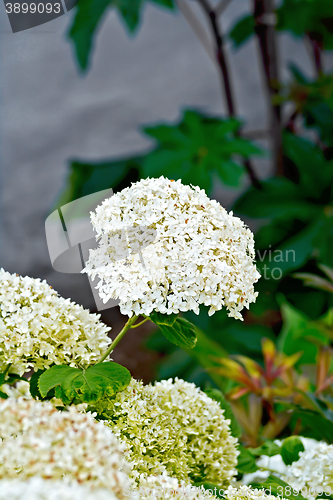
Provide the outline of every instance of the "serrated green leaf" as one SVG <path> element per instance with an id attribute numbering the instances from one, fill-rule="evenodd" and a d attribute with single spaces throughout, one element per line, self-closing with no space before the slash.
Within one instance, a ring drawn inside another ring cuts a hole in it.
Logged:
<path id="1" fill-rule="evenodd" d="M 73 402 L 78 403 L 93 403 L 106 396 L 111 396 L 127 387 L 131 379 L 130 373 L 125 367 L 113 362 L 107 362 L 94 365 L 85 370 L 82 370 L 64 365 L 58 365 L 51 368 L 41 375 L 38 381 L 38 386 L 42 397 L 46 397 L 51 389 L 56 389 L 56 396 L 61 399 L 65 405 Z"/>
<path id="2" fill-rule="evenodd" d="M 191 349 L 195 347 L 197 339 L 195 328 L 195 326 L 184 318 L 174 317 L 173 314 L 171 318 L 165 315 L 159 315 L 155 316 L 155 312 L 150 318 L 154 323 L 158 325 L 160 329 L 163 334 L 169 341 L 178 346 L 184 349 Z"/>
<path id="3" fill-rule="evenodd" d="M 290 465 L 299 459 L 299 453 L 305 450 L 301 439 L 297 436 L 291 436 L 283 440 L 281 451 L 281 455 L 283 460 L 286 465 Z"/>
<path id="4" fill-rule="evenodd" d="M 41 394 L 38 385 L 38 381 L 40 376 L 48 370 L 38 370 L 32 374 L 29 381 L 30 387 L 29 385 L 29 390 L 31 395 L 34 399 L 38 399 L 42 400 L 47 399 L 52 399 L 53 396 L 54 398 L 54 389 L 51 390 L 47 398 L 44 398 Z"/>
<path id="5" fill-rule="evenodd" d="M 231 432 L 233 436 L 239 438 L 242 433 L 240 426 L 236 418 L 233 413 L 230 403 L 226 399 L 222 391 L 212 388 L 205 390 L 205 393 L 212 399 L 220 403 L 221 408 L 225 410 L 224 413 L 225 418 L 231 420 L 230 426 Z"/>

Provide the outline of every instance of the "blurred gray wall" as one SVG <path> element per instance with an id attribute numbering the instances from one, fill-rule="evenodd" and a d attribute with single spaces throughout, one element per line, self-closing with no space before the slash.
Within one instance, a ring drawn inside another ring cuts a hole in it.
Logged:
<path id="1" fill-rule="evenodd" d="M 129 38 L 115 13 L 110 12 L 98 36 L 91 71 L 83 77 L 78 72 L 70 44 L 65 36 L 71 21 L 71 13 L 40 27 L 16 34 L 11 33 L 2 3 L 0 7 L 1 67 L 1 249 L 0 266 L 11 272 L 45 278 L 65 296 L 92 307 L 92 295 L 85 276 L 60 274 L 52 270 L 45 239 L 44 223 L 51 207 L 66 182 L 68 159 L 75 158 L 98 160 L 141 152 L 149 148 L 150 143 L 139 131 L 140 125 L 165 120 L 177 120 L 183 107 L 195 107 L 215 114 L 225 112 L 218 73 L 181 13 L 172 14 L 150 5 L 145 8 L 141 28 L 136 36 Z M 228 53 L 239 114 L 247 121 L 250 129 L 264 128 L 267 124 L 266 97 L 261 85 L 256 43 L 252 42 L 239 51 Z M 293 61 L 311 71 L 304 45 L 285 35 L 280 40 L 282 64 Z M 223 16 L 222 23 L 225 32 L 248 7 L 247 0 L 234 0 Z M 216 193 L 222 203 L 228 206 L 233 196 L 229 191 L 216 189 Z M 267 161 L 256 164 L 261 177 L 268 175 L 270 167 Z"/>

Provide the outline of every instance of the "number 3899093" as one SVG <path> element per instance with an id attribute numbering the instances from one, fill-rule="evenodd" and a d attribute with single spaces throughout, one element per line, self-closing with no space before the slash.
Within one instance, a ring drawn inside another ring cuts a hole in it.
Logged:
<path id="1" fill-rule="evenodd" d="M 37 13 L 42 14 L 44 13 L 51 14 L 51 13 L 58 14 L 61 12 L 61 4 L 59 3 L 51 4 L 53 3 L 47 3 L 45 4 L 41 2 L 39 3 L 6 3 L 5 5 L 7 14 L 22 14 L 20 13 L 27 14 L 33 14 Z"/>

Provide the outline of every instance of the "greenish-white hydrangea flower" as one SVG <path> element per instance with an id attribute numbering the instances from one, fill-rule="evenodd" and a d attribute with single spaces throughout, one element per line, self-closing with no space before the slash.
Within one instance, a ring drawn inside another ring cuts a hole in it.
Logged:
<path id="1" fill-rule="evenodd" d="M 68 364 L 74 367 L 85 367 L 97 361 L 105 351 L 110 343 L 108 336 L 109 328 L 99 321 L 99 316 L 91 313 L 68 299 L 61 298 L 45 281 L 28 277 L 22 277 L 0 270 L 0 372 L 4 371 L 10 363 L 10 373 L 17 373 L 21 375 L 32 368 L 36 370 L 46 368 L 53 364 Z"/>
<path id="2" fill-rule="evenodd" d="M 17 398 L 22 397 L 26 399 L 31 399 L 32 397 L 30 393 L 30 385 L 28 381 L 19 381 L 14 385 L 4 384 L 0 387 L 0 391 L 12 398 Z"/>
<path id="3" fill-rule="evenodd" d="M 128 475 L 131 469 L 124 456 L 124 444 L 120 443 L 109 428 L 94 419 L 92 415 L 81 413 L 73 406 L 67 411 L 58 412 L 50 402 L 39 402 L 34 400 L 16 399 L 10 398 L 5 400 L 0 400 L 0 480 L 7 479 L 27 480 L 31 477 L 39 477 L 46 480 L 58 481 L 62 480 L 69 483 L 74 481 L 85 484 L 91 488 L 106 488 L 120 499 L 124 497 L 123 490 L 131 485 Z"/>
<path id="4" fill-rule="evenodd" d="M 218 403 L 210 398 L 193 384 L 177 379 L 173 383 L 171 379 L 144 386 L 141 382 L 133 380 L 126 389 L 103 403 L 101 410 L 109 419 L 109 425 L 117 437 L 126 443 L 129 449 L 128 459 L 133 465 L 132 477 L 138 478 L 140 474 L 149 475 L 159 475 L 165 472 L 179 480 L 190 480 L 197 482 L 203 479 L 223 487 L 229 485 L 236 473 L 235 468 L 238 454 L 237 439 L 230 434 L 230 421 L 224 418 L 224 412 Z"/>
<path id="5" fill-rule="evenodd" d="M 207 491 L 202 487 L 196 487 L 184 481 L 179 481 L 175 478 L 171 478 L 165 474 L 158 476 L 150 476 L 141 478 L 141 479 L 136 490 L 132 490 L 131 494 L 133 499 L 148 500 L 185 500 L 215 500 L 216 496 L 211 492 Z"/>
<path id="6" fill-rule="evenodd" d="M 253 289 L 260 276 L 254 262 L 255 256 L 253 234 L 240 219 L 227 212 L 218 202 L 209 198 L 203 190 L 182 184 L 180 180 L 175 182 L 163 177 L 141 180 L 104 201 L 90 217 L 99 241 L 98 248 L 90 251 L 90 255 L 84 271 L 94 278 L 101 278 L 97 286 L 101 300 L 119 299 L 121 312 L 129 316 L 142 314 L 148 315 L 153 311 L 168 314 L 191 310 L 199 314 L 199 304 L 210 306 L 209 315 L 225 306 L 233 318 L 242 319 L 240 311 L 256 300 L 257 293 Z"/>
<path id="7" fill-rule="evenodd" d="M 227 490 L 224 493 L 224 498 L 227 500 L 255 500 L 259 499 L 268 500 L 276 500 L 277 497 L 270 494 L 270 489 L 257 489 L 250 486 L 243 485 L 238 487 L 229 486 Z M 279 496 L 279 500 L 287 500 L 283 496 Z"/>
<path id="8" fill-rule="evenodd" d="M 61 481 L 50 481 L 35 477 L 26 481 L 12 480 L 0 480 L 0 500 L 117 500 L 117 497 L 111 492 L 105 489 L 92 490 L 86 486 L 75 483 L 67 484 Z"/>
<path id="9" fill-rule="evenodd" d="M 322 441 L 320 442 L 312 440 L 305 450 L 299 454 L 299 460 L 294 462 L 286 468 L 286 472 L 281 477 L 293 488 L 300 491 L 300 494 L 305 498 L 312 499 L 323 493 L 325 498 L 325 496 L 333 495 L 333 445 L 329 445 Z"/>

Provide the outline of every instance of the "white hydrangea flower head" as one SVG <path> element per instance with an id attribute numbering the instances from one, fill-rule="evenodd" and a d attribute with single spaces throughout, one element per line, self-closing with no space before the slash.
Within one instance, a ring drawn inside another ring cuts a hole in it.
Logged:
<path id="1" fill-rule="evenodd" d="M 333 495 L 333 446 L 322 441 L 314 443 L 309 447 L 299 454 L 299 460 L 292 463 L 282 477 L 293 488 L 298 489 L 303 497 L 311 499 L 316 498 L 320 492 L 320 488 L 323 488 L 325 494 L 325 487 Z"/>
<path id="2" fill-rule="evenodd" d="M 179 481 L 175 478 L 171 478 L 166 473 L 158 476 L 150 476 L 141 478 L 138 485 L 137 490 L 133 490 L 132 495 L 135 498 L 142 500 L 185 500 L 215 500 L 216 496 L 202 487 L 196 487 L 184 481 Z"/>
<path id="3" fill-rule="evenodd" d="M 238 487 L 229 486 L 227 490 L 225 490 L 224 495 L 225 500 L 255 500 L 259 499 L 268 500 L 276 500 L 276 496 L 271 495 L 269 489 L 259 489 L 253 488 L 250 486 L 242 485 Z M 285 498 L 279 497 L 280 500 L 286 500 Z"/>
<path id="4" fill-rule="evenodd" d="M 237 457 L 239 453 L 237 449 L 237 439 L 231 435 L 230 420 L 226 419 L 219 403 L 210 398 L 193 384 L 175 378 L 174 384 L 171 379 L 147 385 L 133 379 L 128 387 L 103 403 L 102 413 L 109 419 L 109 425 L 117 437 L 126 443 L 129 450 L 128 459 L 133 465 L 132 477 L 136 480 L 141 475 L 159 475 L 165 472 L 170 476 L 182 480 L 197 482 L 204 480 L 224 487 L 230 484 L 236 474 Z"/>
<path id="5" fill-rule="evenodd" d="M 86 485 L 92 488 L 104 488 L 110 490 L 120 499 L 124 498 L 123 493 L 124 489 L 129 487 L 130 483 L 129 477 L 130 467 L 124 456 L 125 447 L 104 424 L 95 420 L 91 414 L 79 413 L 75 407 L 70 407 L 68 411 L 57 411 L 51 403 L 31 400 L 9 398 L 5 400 L 0 400 L 0 479 L 9 479 L 26 480 L 34 476 L 53 481 L 62 480 L 69 483 L 75 481 Z"/>
<path id="6" fill-rule="evenodd" d="M 74 367 L 84 367 L 98 361 L 110 343 L 108 333 L 110 329 L 99 320 L 99 316 L 91 313 L 68 299 L 61 298 L 45 281 L 28 277 L 22 277 L 0 270 L 0 372 L 4 371 L 8 364 L 12 364 L 9 372 L 22 374 L 33 368 L 34 370 L 47 368 L 52 364 L 68 364 Z"/>
<path id="7" fill-rule="evenodd" d="M 92 490 L 86 486 L 75 483 L 68 484 L 61 481 L 51 481 L 36 477 L 26 481 L 12 480 L 0 480 L 0 500 L 117 500 L 117 497 L 111 492 L 105 489 Z"/>
<path id="8" fill-rule="evenodd" d="M 254 263 L 255 256 L 253 234 L 240 219 L 227 212 L 217 201 L 210 199 L 201 188 L 181 184 L 180 180 L 173 182 L 162 176 L 156 179 L 145 179 L 138 182 L 107 199 L 90 216 L 99 241 L 99 247 L 91 251 L 84 273 L 101 278 L 97 286 L 101 299 L 105 302 L 112 298 L 119 299 L 121 312 L 129 316 L 142 314 L 148 315 L 153 311 L 168 314 L 192 310 L 199 314 L 199 304 L 210 306 L 209 315 L 226 306 L 231 317 L 242 319 L 240 311 L 256 300 L 257 294 L 253 289 L 260 276 Z"/>

